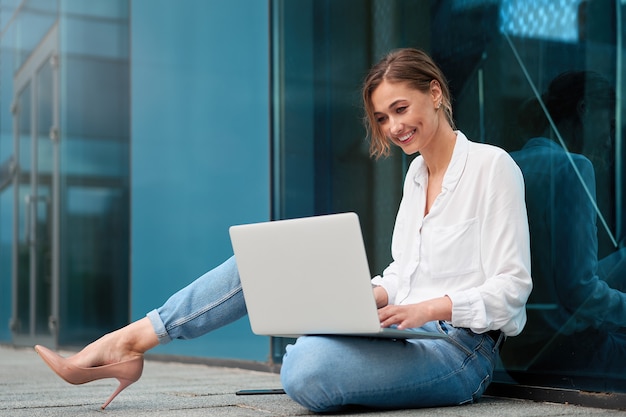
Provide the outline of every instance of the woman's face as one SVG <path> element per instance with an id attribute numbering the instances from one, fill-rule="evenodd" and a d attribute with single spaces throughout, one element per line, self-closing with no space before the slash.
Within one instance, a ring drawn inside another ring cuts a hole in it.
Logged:
<path id="1" fill-rule="evenodd" d="M 376 122 L 381 129 L 383 134 L 394 144 L 398 146 L 408 155 L 423 151 L 430 143 L 438 130 L 440 121 L 437 106 L 441 99 L 441 91 L 436 81 L 431 82 L 431 90 L 427 93 L 411 88 L 406 82 L 393 83 L 384 80 L 372 93 L 371 100 Z"/>

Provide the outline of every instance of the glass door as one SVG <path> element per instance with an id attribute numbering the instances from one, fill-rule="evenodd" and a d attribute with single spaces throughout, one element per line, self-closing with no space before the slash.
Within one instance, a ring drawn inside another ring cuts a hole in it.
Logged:
<path id="1" fill-rule="evenodd" d="M 36 343 L 57 346 L 58 300 L 58 98 L 56 40 L 56 30 L 53 30 L 26 61 L 14 78 L 15 96 L 13 110 L 15 174 L 13 178 L 14 208 L 13 254 L 13 308 L 11 325 L 15 345 L 31 345 Z"/>

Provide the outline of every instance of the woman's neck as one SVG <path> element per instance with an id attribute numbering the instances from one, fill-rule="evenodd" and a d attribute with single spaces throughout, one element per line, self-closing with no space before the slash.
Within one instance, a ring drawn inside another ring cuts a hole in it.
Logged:
<path id="1" fill-rule="evenodd" d="M 452 156 L 456 141 L 456 132 L 448 125 L 433 141 L 432 146 L 428 149 L 421 153 L 429 172 L 429 176 L 442 176 L 446 171 Z"/>

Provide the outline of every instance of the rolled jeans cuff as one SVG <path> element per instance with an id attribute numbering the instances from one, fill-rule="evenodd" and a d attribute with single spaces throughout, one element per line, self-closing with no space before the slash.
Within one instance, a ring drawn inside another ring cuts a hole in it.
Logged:
<path id="1" fill-rule="evenodd" d="M 172 341 L 172 339 L 169 335 L 167 331 L 164 323 L 156 309 L 155 309 L 146 314 L 149 319 L 158 338 L 159 344 L 166 344 Z"/>

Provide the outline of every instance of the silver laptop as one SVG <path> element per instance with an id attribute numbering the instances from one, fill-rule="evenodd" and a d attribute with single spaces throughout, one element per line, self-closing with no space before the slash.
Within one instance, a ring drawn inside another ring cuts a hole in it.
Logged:
<path id="1" fill-rule="evenodd" d="M 395 338 L 399 339 L 416 338 L 440 338 L 445 336 L 435 332 L 381 328 L 371 285 L 371 278 L 358 217 L 354 212 L 233 226 L 229 229 L 252 329 L 255 334 L 288 337 L 328 334 Z"/>

